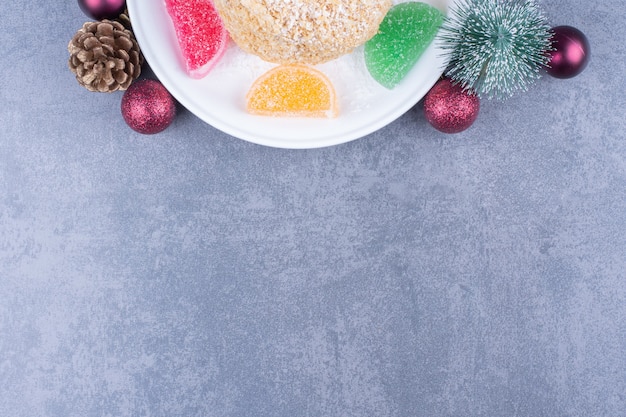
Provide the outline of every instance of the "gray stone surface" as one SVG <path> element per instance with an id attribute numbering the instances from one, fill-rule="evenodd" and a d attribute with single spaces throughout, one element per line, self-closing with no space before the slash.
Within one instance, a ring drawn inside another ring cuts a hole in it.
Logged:
<path id="1" fill-rule="evenodd" d="M 74 2 L 0 2 L 2 60 L 0 69 L 0 416 L 49 416 L 394 416 L 626 416 L 626 181 L 624 1 L 587 2 L 579 0 L 543 2 L 552 24 L 570 24 L 588 34 L 593 57 L 585 73 L 569 81 L 544 77 L 528 91 L 503 103 L 484 101 L 478 121 L 466 132 L 453 136 L 436 133 L 425 121 L 420 104 L 389 126 L 365 138 L 332 148 L 296 151 L 267 148 L 228 137 L 182 110 L 171 128 L 156 136 L 139 136 L 126 127 L 119 113 L 121 94 L 95 95 L 79 87 L 66 67 L 66 43 L 86 19 Z"/>

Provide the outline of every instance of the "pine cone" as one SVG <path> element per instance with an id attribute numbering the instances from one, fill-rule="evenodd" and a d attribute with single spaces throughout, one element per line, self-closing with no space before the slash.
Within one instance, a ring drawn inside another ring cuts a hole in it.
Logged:
<path id="1" fill-rule="evenodd" d="M 132 27 L 131 22 L 127 8 L 114 20 L 120 22 L 125 28 L 131 31 L 132 31 Z"/>
<path id="2" fill-rule="evenodd" d="M 69 43 L 68 50 L 70 54 L 69 63 L 69 68 L 75 75 L 78 82 L 90 91 L 101 92 L 111 92 L 119 90 L 126 90 L 135 79 L 140 75 L 143 62 L 143 57 L 132 31 L 125 29 L 122 23 L 115 21 L 104 20 L 95 22 L 86 22 Z"/>

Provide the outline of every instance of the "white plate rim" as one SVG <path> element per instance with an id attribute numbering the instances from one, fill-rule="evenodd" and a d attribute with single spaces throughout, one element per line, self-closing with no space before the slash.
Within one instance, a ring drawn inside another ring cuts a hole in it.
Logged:
<path id="1" fill-rule="evenodd" d="M 367 101 L 365 108 L 349 108 L 344 112 L 343 102 L 340 115 L 334 119 L 280 118 L 249 115 L 241 105 L 247 86 L 241 85 L 254 81 L 255 75 L 244 80 L 243 76 L 235 77 L 223 71 L 209 74 L 200 80 L 191 79 L 182 69 L 175 34 L 164 4 L 164 0 L 127 0 L 127 5 L 135 37 L 147 62 L 154 74 L 180 104 L 209 125 L 233 137 L 264 146 L 292 149 L 308 149 L 332 146 L 352 141 L 364 137 L 381 129 L 396 120 L 417 104 L 439 79 L 447 64 L 446 59 L 436 41 L 431 43 L 415 66 L 400 84 L 391 91 L 378 86 L 375 91 L 363 101 Z M 423 0 L 446 13 L 450 6 L 455 0 Z M 317 67 L 332 78 L 333 69 L 332 62 Z M 334 83 L 339 95 L 343 86 L 345 95 L 350 96 L 350 86 Z M 223 91 L 225 85 L 240 88 L 235 97 L 231 97 L 233 88 Z M 346 101 L 350 106 L 350 99 L 358 101 L 358 97 L 347 97 Z M 369 76 L 364 69 L 356 76 Z M 358 48 L 353 54 L 362 53 Z M 261 63 L 270 66 L 274 64 Z M 228 67 L 227 61 L 223 66 Z"/>

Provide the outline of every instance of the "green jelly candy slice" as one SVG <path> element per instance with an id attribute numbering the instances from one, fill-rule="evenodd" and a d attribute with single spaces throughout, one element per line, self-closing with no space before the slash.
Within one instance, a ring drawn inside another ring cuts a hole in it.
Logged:
<path id="1" fill-rule="evenodd" d="M 374 79 L 388 89 L 392 89 L 404 78 L 417 62 L 422 54 L 434 39 L 439 28 L 443 22 L 443 14 L 437 9 L 427 4 L 420 2 L 408 2 L 395 5 L 389 10 L 379 27 L 378 33 L 365 44 L 364 48 L 366 65 L 369 72 Z"/>

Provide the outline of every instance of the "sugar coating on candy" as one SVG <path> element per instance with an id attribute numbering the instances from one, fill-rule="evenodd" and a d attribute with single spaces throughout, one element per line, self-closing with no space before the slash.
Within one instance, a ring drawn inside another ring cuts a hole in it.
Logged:
<path id="1" fill-rule="evenodd" d="M 392 4 L 392 0 L 215 0 L 215 4 L 233 41 L 244 51 L 256 55 L 269 62 L 285 64 L 294 63 L 317 64 L 331 60 L 353 51 L 354 48 L 361 45 L 376 34 L 377 28 Z"/>
<path id="2" fill-rule="evenodd" d="M 187 74 L 193 78 L 202 78 L 209 72 L 222 56 L 227 46 L 229 37 L 221 19 L 211 0 L 165 0 L 166 8 L 174 26 Z"/>
<path id="3" fill-rule="evenodd" d="M 338 105 L 335 90 L 331 82 L 322 72 L 307 66 L 296 64 L 278 66 L 267 72 L 256 80 L 251 87 L 246 97 L 247 103 L 247 111 L 252 114 L 270 116 L 323 117 L 335 117 L 338 113 Z"/>
<path id="4" fill-rule="evenodd" d="M 409 2 L 395 5 L 389 11 L 380 25 L 378 33 L 365 44 L 364 52 L 367 69 L 375 80 L 388 89 L 393 89 L 407 75 L 436 36 L 437 32 L 443 21 L 443 14 L 437 9 L 427 4 L 419 2 Z"/>

